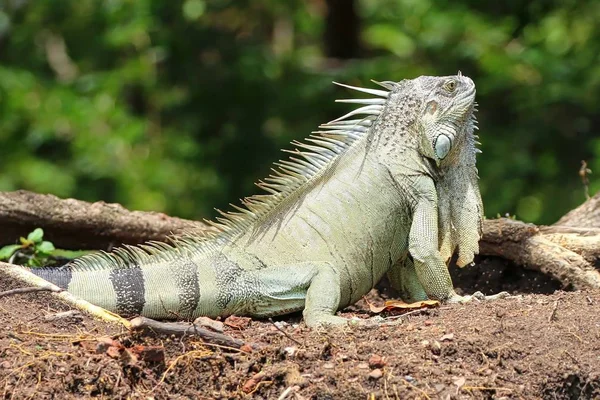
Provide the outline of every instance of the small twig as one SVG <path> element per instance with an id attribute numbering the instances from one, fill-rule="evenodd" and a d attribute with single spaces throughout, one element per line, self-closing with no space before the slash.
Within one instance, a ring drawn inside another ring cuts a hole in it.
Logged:
<path id="1" fill-rule="evenodd" d="M 179 336 L 186 335 L 195 335 L 208 342 L 235 348 L 238 349 L 246 343 L 239 339 L 232 338 L 232 337 L 205 329 L 193 324 L 187 323 L 160 322 L 146 317 L 136 317 L 129 322 L 132 329 L 151 330 L 160 333 Z"/>
<path id="2" fill-rule="evenodd" d="M 56 288 L 52 287 L 47 287 L 43 286 L 45 287 L 30 287 L 18 288 L 1 292 L 0 293 L 0 298 L 9 296 L 17 294 L 21 294 L 28 293 L 45 291 L 54 292 L 59 292 L 63 290 L 57 290 Z"/>
<path id="3" fill-rule="evenodd" d="M 234 351 L 245 354 L 251 354 L 247 351 L 243 350 L 240 348 L 232 347 L 224 345 L 214 344 L 216 343 L 209 343 L 204 341 L 200 343 L 203 346 L 208 347 L 212 347 L 226 350 L 230 351 Z"/>
<path id="4" fill-rule="evenodd" d="M 464 386 L 463 385 L 462 390 L 470 391 L 474 390 L 485 391 L 507 391 L 511 392 L 513 390 L 509 388 L 497 387 L 491 387 L 471 386 Z"/>
<path id="5" fill-rule="evenodd" d="M 257 383 L 255 387 L 252 391 L 248 393 L 248 395 L 252 395 L 253 394 L 258 390 L 261 385 L 264 385 L 273 384 L 273 381 L 269 380 L 265 380 Z"/>
<path id="6" fill-rule="evenodd" d="M 410 315 L 419 314 L 429 310 L 429 308 L 421 308 L 419 309 L 407 312 L 397 315 L 386 317 L 383 319 L 386 320 L 397 319 L 405 317 Z"/>
<path id="7" fill-rule="evenodd" d="M 292 337 L 278 326 L 275 323 L 272 319 L 273 318 L 269 318 L 269 320 L 276 329 L 289 339 L 291 340 L 300 346 L 303 344 L 296 339 Z"/>
<path id="8" fill-rule="evenodd" d="M 567 354 L 575 363 L 575 364 L 579 364 L 579 361 L 569 352 L 565 350 L 563 353 L 563 354 Z"/>
<path id="9" fill-rule="evenodd" d="M 14 333 L 13 332 L 9 332 L 7 335 L 8 337 L 16 340 L 20 342 L 24 342 L 24 340 L 19 337 Z"/>
<path id="10" fill-rule="evenodd" d="M 291 394 L 294 389 L 294 387 L 290 386 L 279 396 L 277 400 L 284 400 Z"/>
<path id="11" fill-rule="evenodd" d="M 581 161 L 581 166 L 579 170 L 579 175 L 582 181 L 582 183 L 584 187 L 584 193 L 586 197 L 586 201 L 590 199 L 589 190 L 589 176 L 592 172 L 592 171 L 588 166 L 587 162 L 584 160 Z"/>
<path id="12" fill-rule="evenodd" d="M 70 310 L 53 314 L 48 315 L 44 317 L 45 321 L 53 321 L 68 318 L 83 318 L 83 317 L 80 311 L 73 309 L 75 310 Z"/>
<path id="13" fill-rule="evenodd" d="M 557 317 L 556 317 L 559 300 L 558 299 L 554 302 L 554 306 L 551 314 L 548 319 L 549 323 L 550 322 L 556 321 Z"/>

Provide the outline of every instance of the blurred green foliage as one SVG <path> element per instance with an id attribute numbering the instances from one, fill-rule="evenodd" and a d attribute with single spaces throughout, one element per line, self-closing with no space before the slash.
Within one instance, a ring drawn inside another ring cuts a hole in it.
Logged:
<path id="1" fill-rule="evenodd" d="M 399 80 L 425 74 L 446 75 L 460 71 L 476 80 L 483 154 L 479 159 L 482 192 L 487 216 L 509 213 L 531 222 L 550 223 L 584 200 L 584 190 L 578 172 L 581 160 L 588 159 L 591 169 L 600 173 L 600 112 L 600 2 L 591 0 L 481 2 L 473 0 L 356 0 L 354 10 L 359 26 L 359 50 L 352 58 L 331 58 L 326 52 L 327 15 L 335 7 L 349 7 L 353 1 L 247 0 L 73 0 L 51 1 L 0 0 L 0 190 L 24 189 L 89 200 L 115 201 L 134 209 L 157 210 L 189 218 L 213 216 L 212 206 L 222 207 L 240 197 L 258 192 L 251 183 L 268 174 L 271 162 L 283 156 L 278 151 L 291 140 L 304 137 L 320 123 L 332 119 L 347 109 L 332 102 L 348 93 L 329 84 L 333 80 L 368 86 L 368 80 Z M 591 193 L 600 189 L 600 180 L 591 174 Z"/>

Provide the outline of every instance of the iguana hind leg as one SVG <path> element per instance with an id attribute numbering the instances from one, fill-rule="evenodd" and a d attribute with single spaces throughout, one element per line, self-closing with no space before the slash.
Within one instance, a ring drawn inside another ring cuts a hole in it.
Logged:
<path id="1" fill-rule="evenodd" d="M 306 296 L 305 308 L 303 314 L 304 320 L 309 327 L 322 326 L 339 325 L 348 324 L 348 319 L 334 315 L 340 305 L 341 293 L 341 284 L 339 275 L 330 263 L 324 263 L 318 266 L 317 271 L 310 283 Z"/>
<path id="2" fill-rule="evenodd" d="M 340 293 L 341 287 L 339 273 L 337 273 L 330 262 L 303 262 L 295 264 L 274 267 L 256 272 L 256 276 L 260 287 L 259 292 L 253 298 L 249 298 L 242 302 L 242 308 L 236 311 L 260 317 L 265 317 L 283 314 L 304 309 L 303 315 L 307 325 L 311 327 L 323 325 L 335 325 L 346 324 L 349 320 L 334 315 L 340 304 Z"/>

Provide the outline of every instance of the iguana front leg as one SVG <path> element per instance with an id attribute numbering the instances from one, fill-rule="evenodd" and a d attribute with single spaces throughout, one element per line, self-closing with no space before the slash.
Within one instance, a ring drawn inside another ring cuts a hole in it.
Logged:
<path id="1" fill-rule="evenodd" d="M 479 292 L 469 296 L 460 296 L 455 292 L 447 266 L 438 246 L 438 211 L 437 196 L 434 184 L 430 179 L 423 177 L 416 182 L 415 187 L 420 188 L 420 194 L 413 211 L 413 219 L 409 235 L 409 250 L 414 262 L 415 273 L 425 292 L 429 298 L 452 303 L 464 303 L 473 299 L 492 300 L 509 296 L 505 292 L 490 296 L 485 296 Z"/>
<path id="2" fill-rule="evenodd" d="M 438 217 L 437 196 L 433 181 L 424 177 L 417 181 L 415 186 L 421 190 L 413 211 L 413 219 L 409 235 L 409 252 L 413 259 L 416 274 L 425 292 L 429 298 L 444 301 L 452 299 L 459 295 L 455 293 L 447 267 L 439 251 L 438 242 Z"/>

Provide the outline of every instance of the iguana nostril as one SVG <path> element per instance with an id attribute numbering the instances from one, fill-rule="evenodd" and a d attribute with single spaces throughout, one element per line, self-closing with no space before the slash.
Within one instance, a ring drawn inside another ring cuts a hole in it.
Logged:
<path id="1" fill-rule="evenodd" d="M 441 160 L 445 158 L 449 152 L 451 147 L 451 141 L 447 136 L 442 134 L 443 135 L 439 135 L 435 141 L 434 146 L 435 153 L 437 158 Z"/>

